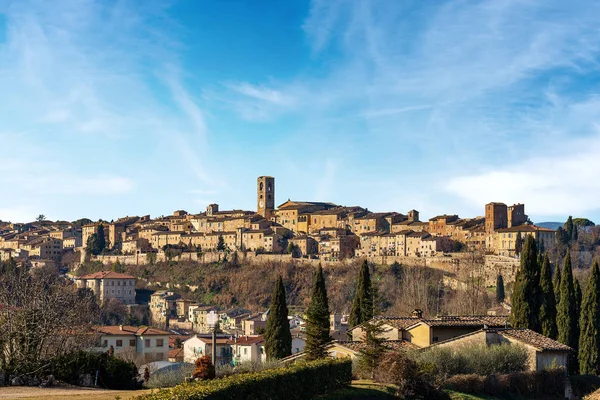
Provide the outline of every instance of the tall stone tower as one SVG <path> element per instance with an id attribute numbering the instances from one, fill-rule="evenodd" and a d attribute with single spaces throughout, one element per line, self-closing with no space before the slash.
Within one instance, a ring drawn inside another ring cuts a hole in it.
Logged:
<path id="1" fill-rule="evenodd" d="M 257 212 L 265 218 L 270 220 L 273 215 L 275 207 L 275 195 L 274 178 L 269 176 L 262 176 L 258 177 L 257 184 Z"/>

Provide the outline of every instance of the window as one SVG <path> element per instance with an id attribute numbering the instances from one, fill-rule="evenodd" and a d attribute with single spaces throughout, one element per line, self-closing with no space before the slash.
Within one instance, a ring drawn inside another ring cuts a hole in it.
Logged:
<path id="1" fill-rule="evenodd" d="M 244 355 L 247 355 L 247 348 L 244 348 Z"/>
<path id="2" fill-rule="evenodd" d="M 113 288 L 112 290 L 112 294 L 114 295 L 115 294 L 115 290 Z"/>
<path id="3" fill-rule="evenodd" d="M 147 348 L 151 346 L 150 341 L 150 339 L 146 339 L 145 342 L 145 347 Z"/>
<path id="4" fill-rule="evenodd" d="M 156 342 L 156 346 L 159 347 L 163 347 L 163 345 L 164 339 L 157 339 Z"/>
<path id="5" fill-rule="evenodd" d="M 120 292 L 122 291 L 118 290 L 117 289 L 117 294 L 120 295 L 121 293 Z"/>
<path id="6" fill-rule="evenodd" d="M 122 347 L 123 345 L 123 341 L 121 340 L 116 340 L 116 346 L 118 347 Z"/>
<path id="7" fill-rule="evenodd" d="M 129 295 L 132 295 L 132 290 L 129 290 Z"/>
<path id="8" fill-rule="evenodd" d="M 134 339 L 130 339 L 129 342 L 129 346 L 131 347 L 135 347 L 136 345 L 136 340 Z"/>
<path id="9" fill-rule="evenodd" d="M 104 340 L 103 343 L 103 347 L 107 347 L 108 345 L 108 340 Z"/>

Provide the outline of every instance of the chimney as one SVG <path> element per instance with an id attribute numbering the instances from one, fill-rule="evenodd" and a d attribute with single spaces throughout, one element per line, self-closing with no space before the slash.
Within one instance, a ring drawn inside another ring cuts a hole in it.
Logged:
<path id="1" fill-rule="evenodd" d="M 418 309 L 415 309 L 412 313 L 412 317 L 418 318 L 422 318 L 423 314 L 422 310 Z"/>
<path id="2" fill-rule="evenodd" d="M 123 325 L 119 325 L 119 330 L 122 331 L 123 331 Z"/>

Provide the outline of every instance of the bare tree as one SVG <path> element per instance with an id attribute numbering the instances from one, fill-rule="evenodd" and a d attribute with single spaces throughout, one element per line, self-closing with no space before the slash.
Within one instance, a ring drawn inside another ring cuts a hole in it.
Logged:
<path id="1" fill-rule="evenodd" d="M 34 270 L 31 274 L 23 267 L 18 267 L 12 271 L 4 274 L 0 278 L 0 350 L 0 370 L 21 374 L 31 373 L 43 367 L 45 361 L 55 356 L 79 349 L 90 347 L 96 338 L 90 334 L 92 324 L 97 323 L 98 309 L 94 296 L 87 291 L 78 289 L 72 284 L 49 269 Z"/>

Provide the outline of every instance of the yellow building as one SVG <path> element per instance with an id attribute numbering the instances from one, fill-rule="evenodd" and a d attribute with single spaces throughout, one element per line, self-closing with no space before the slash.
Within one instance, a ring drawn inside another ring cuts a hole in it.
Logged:
<path id="1" fill-rule="evenodd" d="M 519 235 L 524 240 L 529 235 L 533 236 L 537 242 L 542 244 L 547 249 L 555 247 L 555 231 L 551 229 L 539 227 L 532 225 L 522 225 L 509 228 L 497 229 L 493 236 L 493 249 L 496 254 L 511 257 L 516 255 L 515 252 L 516 242 Z"/>

